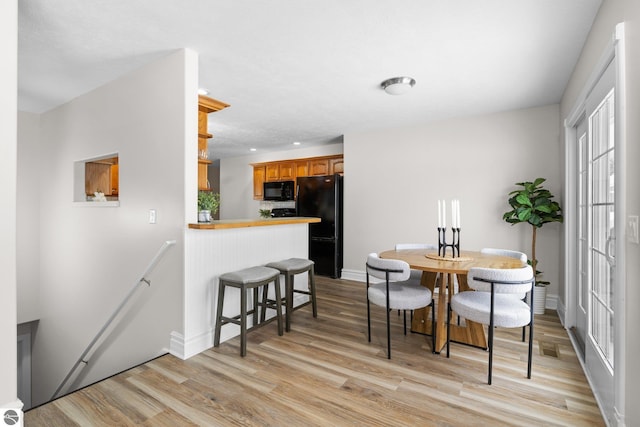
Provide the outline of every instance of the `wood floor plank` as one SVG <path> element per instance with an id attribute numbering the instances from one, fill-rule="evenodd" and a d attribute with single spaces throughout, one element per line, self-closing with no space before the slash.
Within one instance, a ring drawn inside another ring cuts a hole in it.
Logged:
<path id="1" fill-rule="evenodd" d="M 384 310 L 372 309 L 372 341 L 367 341 L 366 289 L 363 283 L 317 277 L 318 317 L 313 319 L 310 305 L 293 313 L 290 333 L 278 337 L 275 324 L 249 332 L 246 358 L 239 357 L 239 336 L 186 360 L 165 355 L 94 385 L 27 412 L 24 419 L 27 426 L 104 426 L 108 425 L 177 426 L 351 426 L 355 425 L 378 426 L 538 426 L 542 425 L 603 426 L 604 422 L 569 338 L 553 310 L 536 316 L 532 379 L 526 379 L 527 344 L 521 341 L 521 331 L 496 329 L 495 340 L 493 386 L 486 385 L 488 352 L 452 342 L 451 357 L 431 353 L 431 336 L 415 333 L 403 334 L 403 319 L 394 312 L 390 317 L 392 360 L 387 359 L 386 336 L 386 318 Z"/>

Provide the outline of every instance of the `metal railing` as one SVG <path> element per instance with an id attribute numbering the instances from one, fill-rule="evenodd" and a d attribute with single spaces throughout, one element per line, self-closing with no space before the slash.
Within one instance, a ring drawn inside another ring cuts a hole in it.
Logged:
<path id="1" fill-rule="evenodd" d="M 175 240 L 165 241 L 141 276 L 141 277 L 133 286 L 129 292 L 102 327 L 83 352 L 66 376 L 56 390 L 51 399 L 52 400 L 56 398 L 72 375 L 81 364 L 87 365 L 90 361 L 85 358 L 116 317 L 131 298 L 141 283 L 145 283 L 150 287 L 151 281 L 145 277 L 153 270 L 164 254 L 166 250 L 175 244 Z"/>

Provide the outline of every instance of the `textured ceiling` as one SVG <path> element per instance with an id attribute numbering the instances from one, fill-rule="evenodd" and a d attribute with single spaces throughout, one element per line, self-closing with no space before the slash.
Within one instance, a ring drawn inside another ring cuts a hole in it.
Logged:
<path id="1" fill-rule="evenodd" d="M 538 106 L 559 102 L 602 0 L 280 0 L 225 1 L 213 0 L 25 0 L 19 2 L 19 110 L 34 112 L 45 112 L 176 49 L 186 47 L 200 53 L 200 86 L 210 90 L 210 96 L 232 105 L 226 110 L 210 115 L 210 131 L 216 136 L 210 146 L 213 159 L 247 154 L 250 146 L 262 151 L 289 149 L 295 140 L 306 146 L 338 141 L 344 133 L 407 125 L 434 120 Z M 406 75 L 416 79 L 416 85 L 407 95 L 391 96 L 380 89 L 380 83 L 387 78 Z"/>

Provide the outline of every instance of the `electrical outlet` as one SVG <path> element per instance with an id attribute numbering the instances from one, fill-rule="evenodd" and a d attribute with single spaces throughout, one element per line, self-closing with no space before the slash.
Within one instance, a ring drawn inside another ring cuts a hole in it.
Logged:
<path id="1" fill-rule="evenodd" d="M 632 243 L 638 244 L 640 243 L 639 238 L 639 229 L 638 231 L 639 223 L 639 216 L 628 216 L 627 225 L 627 240 Z"/>
<path id="2" fill-rule="evenodd" d="M 156 210 L 154 209 L 150 209 L 149 212 L 149 223 L 152 224 L 156 224 L 157 219 Z"/>

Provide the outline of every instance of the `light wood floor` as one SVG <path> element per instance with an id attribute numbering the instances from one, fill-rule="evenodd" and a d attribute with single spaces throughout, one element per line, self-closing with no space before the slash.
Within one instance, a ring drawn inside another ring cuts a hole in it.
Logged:
<path id="1" fill-rule="evenodd" d="M 246 358 L 239 357 L 239 338 L 235 338 L 185 361 L 166 355 L 94 385 L 27 412 L 25 426 L 118 426 L 139 425 L 154 426 L 215 425 L 332 426 L 350 425 L 373 426 L 450 426 L 605 425 L 567 335 L 554 312 L 536 316 L 533 379 L 526 379 L 526 344 L 519 340 L 521 330 L 498 330 L 495 345 L 493 386 L 486 385 L 487 353 L 482 350 L 453 343 L 451 359 L 431 353 L 430 337 L 416 334 L 403 335 L 401 317 L 392 314 L 392 359 L 387 361 L 384 310 L 372 305 L 372 343 L 367 343 L 365 284 L 318 277 L 319 317 L 313 320 L 310 306 L 294 312 L 291 332 L 278 337 L 275 321 L 249 333 Z"/>

